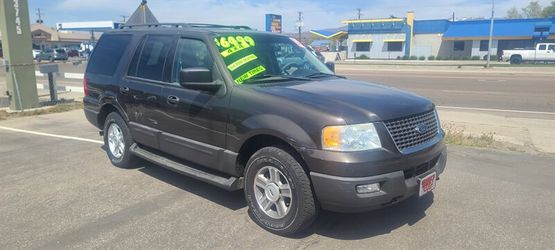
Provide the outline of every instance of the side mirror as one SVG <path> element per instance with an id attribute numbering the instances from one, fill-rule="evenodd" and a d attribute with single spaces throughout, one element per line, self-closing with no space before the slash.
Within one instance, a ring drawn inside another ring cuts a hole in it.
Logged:
<path id="1" fill-rule="evenodd" d="M 325 64 L 327 67 L 329 69 L 333 72 L 335 73 L 335 63 L 333 62 L 326 62 Z"/>
<path id="2" fill-rule="evenodd" d="M 221 85 L 221 83 L 217 81 L 213 81 L 212 75 L 212 71 L 210 69 L 201 67 L 193 67 L 191 68 L 186 68 L 181 70 L 179 74 L 180 80 L 180 85 L 185 88 L 199 90 L 210 91 L 214 91 L 218 89 Z"/>

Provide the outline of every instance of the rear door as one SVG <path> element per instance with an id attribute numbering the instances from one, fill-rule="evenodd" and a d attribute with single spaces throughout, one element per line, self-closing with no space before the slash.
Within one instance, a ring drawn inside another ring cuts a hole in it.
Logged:
<path id="1" fill-rule="evenodd" d="M 162 91 L 164 114 L 161 121 L 163 133 L 160 142 L 160 147 L 163 151 L 204 166 L 211 167 L 225 172 L 220 165 L 224 153 L 226 128 L 228 117 L 226 106 L 227 100 L 225 85 L 210 53 L 207 44 L 199 39 L 182 37 L 177 42 L 171 72 L 171 80 Z M 222 86 L 218 92 L 212 92 L 189 89 L 180 86 L 179 71 L 183 68 L 201 67 L 212 70 L 214 81 L 222 81 Z"/>
<path id="2" fill-rule="evenodd" d="M 135 52 L 128 69 L 127 74 L 119 90 L 119 96 L 121 100 L 125 100 L 129 107 L 128 111 L 128 115 L 130 119 L 130 128 L 135 141 L 146 146 L 157 149 L 159 148 L 159 138 L 161 110 L 162 101 L 161 96 L 166 62 L 170 51 L 176 37 L 168 35 L 147 35 Z"/>

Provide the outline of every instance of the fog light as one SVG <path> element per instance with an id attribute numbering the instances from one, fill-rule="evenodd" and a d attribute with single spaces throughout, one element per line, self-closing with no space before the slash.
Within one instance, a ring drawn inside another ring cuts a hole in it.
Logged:
<path id="1" fill-rule="evenodd" d="M 380 184 L 378 183 L 372 183 L 374 184 L 357 185 L 356 188 L 357 193 L 372 193 L 380 191 Z"/>

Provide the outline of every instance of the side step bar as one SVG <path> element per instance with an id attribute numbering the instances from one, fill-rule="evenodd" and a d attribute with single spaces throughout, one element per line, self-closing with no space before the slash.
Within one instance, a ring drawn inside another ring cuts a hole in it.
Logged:
<path id="1" fill-rule="evenodd" d="M 185 175 L 208 183 L 224 189 L 229 191 L 233 191 L 238 190 L 243 188 L 243 178 L 241 177 L 239 178 L 231 176 L 232 177 L 225 177 L 206 172 L 196 168 L 192 167 L 157 154 L 146 149 L 141 148 L 135 143 L 130 147 L 130 151 L 137 156 L 155 164 L 159 165 L 163 167 L 180 173 Z"/>

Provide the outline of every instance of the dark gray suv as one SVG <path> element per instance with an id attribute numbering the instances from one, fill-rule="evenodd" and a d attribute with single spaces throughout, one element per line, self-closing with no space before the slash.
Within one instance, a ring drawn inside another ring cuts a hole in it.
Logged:
<path id="1" fill-rule="evenodd" d="M 158 24 L 124 27 L 116 31 L 104 33 L 93 53 L 85 74 L 85 113 L 88 120 L 102 131 L 109 160 L 118 167 L 134 167 L 137 157 L 228 190 L 243 189 L 253 220 L 268 231 L 286 236 L 307 227 L 315 219 L 319 208 L 342 212 L 356 212 L 385 207 L 415 195 L 423 196 L 434 188 L 439 175 L 444 171 L 447 155 L 443 141 L 444 135 L 433 103 L 428 99 L 396 89 L 371 83 L 349 80 L 334 74 L 332 64 L 324 64 L 295 39 L 282 35 L 253 31 L 246 27 L 199 24 Z"/>

